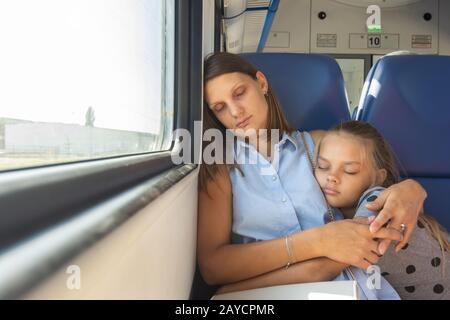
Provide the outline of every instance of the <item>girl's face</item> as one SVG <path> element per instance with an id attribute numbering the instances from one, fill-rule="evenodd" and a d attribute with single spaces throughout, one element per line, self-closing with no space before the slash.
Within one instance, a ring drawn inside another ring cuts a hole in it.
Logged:
<path id="1" fill-rule="evenodd" d="M 349 218 L 354 214 L 354 210 L 362 193 L 374 184 L 382 184 L 386 174 L 384 169 L 376 170 L 372 164 L 373 162 L 370 157 L 370 147 L 364 141 L 346 133 L 333 133 L 326 134 L 321 143 L 315 171 L 316 178 L 329 204 L 333 207 L 340 208 L 346 217 Z"/>
<path id="2" fill-rule="evenodd" d="M 260 71 L 256 75 L 256 80 L 245 74 L 237 72 L 222 75 L 214 78 L 208 81 L 205 86 L 205 97 L 209 107 L 213 112 L 219 121 L 228 129 L 241 129 L 246 130 L 253 129 L 258 130 L 267 128 L 268 109 L 268 105 L 264 95 L 268 89 L 268 84 L 264 75 Z"/>

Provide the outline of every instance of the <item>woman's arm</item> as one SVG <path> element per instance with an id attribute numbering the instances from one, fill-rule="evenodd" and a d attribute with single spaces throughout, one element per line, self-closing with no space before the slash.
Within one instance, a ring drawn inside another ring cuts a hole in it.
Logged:
<path id="1" fill-rule="evenodd" d="M 381 226 L 389 222 L 388 227 L 400 230 L 400 225 L 404 223 L 406 227 L 403 240 L 396 245 L 396 253 L 407 244 L 411 237 L 419 215 L 423 210 L 423 205 L 426 198 L 427 194 L 423 187 L 417 182 L 411 179 L 407 179 L 397 184 L 393 185 L 382 192 L 375 201 L 365 205 L 370 211 L 377 211 L 381 210 L 369 228 L 373 232 L 377 232 Z M 389 239 L 380 242 L 379 251 L 382 255 L 386 251 L 390 243 Z"/>
<path id="2" fill-rule="evenodd" d="M 300 262 L 291 266 L 287 270 L 283 268 L 246 280 L 241 281 L 223 286 L 216 292 L 216 294 L 239 291 L 279 285 L 326 281 L 330 281 L 336 278 L 342 271 L 348 265 L 331 260 L 327 258 L 316 258 L 311 260 Z"/>
<path id="3" fill-rule="evenodd" d="M 289 255 L 285 246 L 285 240 L 282 238 L 246 244 L 230 244 L 230 238 L 232 223 L 232 203 L 231 184 L 227 172 L 217 174 L 214 181 L 209 181 L 207 185 L 207 192 L 199 191 L 198 242 L 198 256 L 200 268 L 205 281 L 210 284 L 218 284 L 231 283 L 250 278 L 284 267 L 289 260 Z M 293 247 L 293 253 L 297 261 L 309 260 L 321 255 L 317 245 L 321 241 L 317 230 L 309 230 L 296 235 Z"/>
<path id="4" fill-rule="evenodd" d="M 232 222 L 232 203 L 231 184 L 227 172 L 222 172 L 216 176 L 215 182 L 211 181 L 207 184 L 207 194 L 204 190 L 199 192 L 199 208 L 197 252 L 200 268 L 205 281 L 210 284 L 227 284 L 255 277 L 286 266 L 289 257 L 284 238 L 262 241 L 246 244 L 230 244 L 230 238 Z M 365 269 L 370 265 L 368 261 L 376 263 L 378 256 L 374 253 L 377 249 L 377 243 L 373 238 L 387 238 L 395 240 L 399 240 L 401 236 L 398 231 L 383 228 L 376 234 L 371 234 L 367 225 L 363 225 L 350 221 L 338 221 L 291 235 L 293 262 L 298 262 L 324 256 L 343 263 L 347 263 Z"/>

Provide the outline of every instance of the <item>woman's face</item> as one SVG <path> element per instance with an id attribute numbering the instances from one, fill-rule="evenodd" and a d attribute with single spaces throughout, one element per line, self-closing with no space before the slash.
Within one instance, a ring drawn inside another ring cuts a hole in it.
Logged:
<path id="1" fill-rule="evenodd" d="M 256 75 L 256 80 L 245 74 L 237 72 L 222 75 L 214 78 L 208 81 L 205 86 L 205 97 L 209 107 L 213 112 L 219 121 L 228 129 L 241 129 L 246 130 L 253 129 L 258 130 L 267 128 L 268 109 L 268 105 L 264 95 L 268 89 L 268 84 L 264 75 L 260 71 Z"/>
<path id="2" fill-rule="evenodd" d="M 320 146 L 315 173 L 316 178 L 329 204 L 333 207 L 340 208 L 344 214 L 349 212 L 353 212 L 362 193 L 374 184 L 381 184 L 383 179 L 385 170 L 376 170 L 372 164 L 368 150 L 370 147 L 363 145 L 363 140 L 356 138 L 351 135 L 344 133 L 329 133 L 323 139 Z"/>

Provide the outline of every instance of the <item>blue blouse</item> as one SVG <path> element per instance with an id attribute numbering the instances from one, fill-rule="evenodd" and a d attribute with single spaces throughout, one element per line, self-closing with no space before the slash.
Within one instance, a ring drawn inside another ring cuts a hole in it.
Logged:
<path id="1" fill-rule="evenodd" d="M 320 188 L 315 179 L 307 157 L 305 146 L 303 145 L 300 132 L 296 131 L 290 135 L 285 132 L 280 141 L 274 148 L 274 155 L 272 163 L 267 160 L 251 145 L 239 139 L 235 146 L 234 160 L 239 164 L 244 176 L 237 170 L 231 170 L 230 175 L 233 198 L 233 221 L 232 230 L 234 234 L 242 237 L 245 243 L 256 240 L 266 240 L 288 235 L 295 232 L 309 229 L 324 224 L 327 211 L 325 200 Z M 314 146 L 313 139 L 306 131 L 305 136 L 308 145 Z M 249 159 L 256 159 L 256 164 L 248 164 Z"/>

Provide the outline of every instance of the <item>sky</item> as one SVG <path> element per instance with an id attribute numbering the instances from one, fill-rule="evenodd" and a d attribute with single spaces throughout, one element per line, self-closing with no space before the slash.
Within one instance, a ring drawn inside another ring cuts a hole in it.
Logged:
<path id="1" fill-rule="evenodd" d="M 154 133 L 159 133 L 161 100 L 162 16 L 161 0 L 1 0 L 0 5 L 0 117 L 14 118 L 35 121 L 52 122 L 84 125 L 86 110 L 91 106 L 95 112 L 95 127 Z"/>

